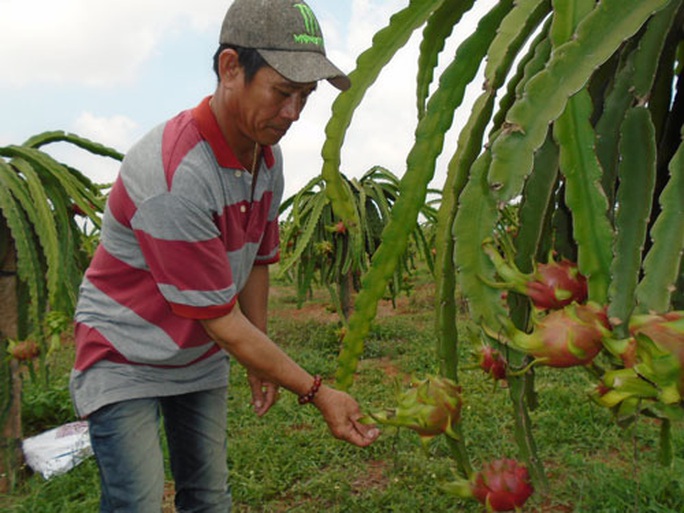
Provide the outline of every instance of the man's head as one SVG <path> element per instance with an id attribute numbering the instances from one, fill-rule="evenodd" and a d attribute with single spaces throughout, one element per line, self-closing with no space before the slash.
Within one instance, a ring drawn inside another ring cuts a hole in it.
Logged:
<path id="1" fill-rule="evenodd" d="M 350 86 L 349 78 L 327 59 L 321 30 L 317 20 L 309 6 L 301 0 L 235 0 L 226 13 L 220 34 L 219 44 L 234 47 L 255 49 L 261 58 L 281 75 L 291 81 L 299 83 L 310 83 L 325 79 L 340 90 L 347 90 Z"/>

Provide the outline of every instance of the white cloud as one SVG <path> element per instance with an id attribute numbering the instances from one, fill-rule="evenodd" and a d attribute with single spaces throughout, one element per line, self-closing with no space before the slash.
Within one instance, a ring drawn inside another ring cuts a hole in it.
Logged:
<path id="1" fill-rule="evenodd" d="M 83 112 L 76 120 L 74 124 L 74 132 L 80 135 L 101 143 L 123 152 L 126 152 L 140 134 L 138 124 L 133 120 L 124 116 L 119 115 L 110 117 L 99 117 L 89 112 Z"/>
<path id="2" fill-rule="evenodd" d="M 75 121 L 70 131 L 78 135 L 110 147 L 124 154 L 140 135 L 140 128 L 136 122 L 124 116 L 98 117 L 89 112 L 83 112 Z M 43 149 L 58 160 L 80 170 L 96 183 L 110 183 L 114 181 L 120 165 L 116 160 L 91 154 L 87 151 L 67 143 L 58 143 L 53 145 L 48 145 Z"/>
<path id="3" fill-rule="evenodd" d="M 180 0 L 119 0 L 115 2 L 102 0 L 3 0 L 0 4 L 0 33 L 6 43 L 0 46 L 0 59 L 3 63 L 3 72 L 0 76 L 0 83 L 16 87 L 31 83 L 84 84 L 90 86 L 114 86 L 132 81 L 141 67 L 158 49 L 163 39 L 175 30 L 205 31 L 224 15 L 226 2 L 221 0 L 195 0 L 191 2 Z"/>

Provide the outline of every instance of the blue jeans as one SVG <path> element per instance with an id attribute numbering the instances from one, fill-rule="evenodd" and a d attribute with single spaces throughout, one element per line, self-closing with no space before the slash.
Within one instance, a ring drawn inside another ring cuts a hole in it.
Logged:
<path id="1" fill-rule="evenodd" d="M 231 509 L 231 496 L 228 481 L 226 442 L 226 418 L 227 390 L 223 388 L 175 396 L 131 400 L 105 406 L 88 417 L 92 447 L 99 467 L 101 482 L 101 513 L 160 513 L 164 486 L 164 464 L 160 438 L 160 414 L 163 419 L 169 449 L 171 470 L 175 481 L 176 491 L 175 504 L 178 513 L 229 513 Z"/>

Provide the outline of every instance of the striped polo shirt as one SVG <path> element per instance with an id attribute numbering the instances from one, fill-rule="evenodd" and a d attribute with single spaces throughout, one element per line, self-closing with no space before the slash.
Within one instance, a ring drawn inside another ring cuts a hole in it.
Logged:
<path id="1" fill-rule="evenodd" d="M 252 185 L 252 175 L 245 170 L 224 139 L 206 98 L 197 108 L 183 112 L 146 135 L 127 154 L 109 196 L 104 215 L 100 243 L 82 282 L 75 318 L 76 358 L 71 377 L 71 392 L 77 412 L 83 417 L 107 404 L 135 398 L 186 393 L 228 385 L 228 356 L 211 340 L 199 321 L 229 314 L 254 265 L 275 263 L 279 258 L 278 209 L 283 193 L 282 161 L 279 146 L 263 147 L 256 184 Z"/>

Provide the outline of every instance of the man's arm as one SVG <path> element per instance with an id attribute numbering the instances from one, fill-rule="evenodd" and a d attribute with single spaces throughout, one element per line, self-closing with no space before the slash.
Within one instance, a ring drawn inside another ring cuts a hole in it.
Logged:
<path id="1" fill-rule="evenodd" d="M 268 295 L 268 269 L 264 277 L 263 271 L 255 267 L 256 274 L 252 273 L 239 298 L 242 308 L 235 308 L 228 314 L 218 318 L 201 321 L 210 336 L 225 350 L 246 368 L 251 375 L 260 379 L 262 383 L 272 383 L 283 387 L 300 396 L 306 394 L 311 388 L 314 378 L 294 361 L 265 334 L 266 310 L 264 303 L 264 294 Z M 322 385 L 312 403 L 319 409 L 334 436 L 359 446 L 369 445 L 380 433 L 372 426 L 364 425 L 358 422 L 362 415 L 355 400 L 349 394 Z M 251 321 L 248 315 L 253 317 L 256 323 L 264 323 L 263 331 Z M 243 307 L 248 313 L 243 312 Z"/>
<path id="2" fill-rule="evenodd" d="M 246 283 L 238 297 L 238 302 L 243 313 L 252 324 L 265 333 L 267 333 L 267 317 L 268 305 L 269 283 L 269 267 L 266 265 L 255 265 Z"/>

